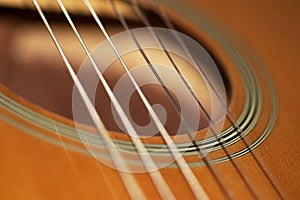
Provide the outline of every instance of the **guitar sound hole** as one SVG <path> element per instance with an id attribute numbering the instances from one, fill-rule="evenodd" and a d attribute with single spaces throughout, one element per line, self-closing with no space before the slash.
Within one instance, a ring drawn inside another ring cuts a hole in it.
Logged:
<path id="1" fill-rule="evenodd" d="M 19 15 L 11 15 L 9 10 L 3 10 L 3 17 L 0 18 L 0 45 L 5 48 L 1 49 L 0 54 L 3 59 L 0 62 L 0 82 L 18 95 L 50 111 L 58 114 L 69 119 L 73 119 L 72 108 L 72 97 L 73 83 L 59 54 L 37 13 L 29 11 L 25 11 Z M 77 71 L 86 56 L 78 41 L 62 15 L 48 13 L 49 19 L 57 37 L 75 71 Z M 148 85 L 141 88 L 151 103 L 156 104 L 160 104 L 165 108 L 168 118 L 166 122 L 166 128 L 170 134 L 175 133 L 179 123 L 180 119 L 161 86 L 154 85 Z M 91 17 L 83 16 L 72 16 L 87 46 L 91 50 L 97 46 L 104 38 L 99 29 Z M 119 132 L 123 132 L 115 122 L 111 109 L 111 103 L 103 87 L 99 84 L 96 96 L 96 107 L 106 126 L 110 130 Z M 150 122 L 149 115 L 145 107 L 136 93 L 134 93 L 130 101 L 130 113 L 132 118 L 138 125 L 143 126 Z M 185 62 L 181 68 L 193 78 L 191 79 L 192 87 L 199 88 L 198 99 L 204 102 L 204 106 L 209 113 L 210 110 L 210 102 L 204 100 L 208 98 L 208 91 L 203 79 L 199 76 L 195 76 L 196 72 L 191 69 Z M 113 35 L 118 33 L 124 31 L 119 22 L 112 17 L 107 17 L 102 19 L 109 34 Z M 112 67 L 104 74 L 111 86 L 120 78 L 117 71 Z M 133 66 L 138 63 L 137 58 L 143 59 L 137 51 L 135 54 L 129 55 L 124 60 Z M 208 122 L 202 111 L 198 129 L 202 129 L 208 126 Z M 151 13 L 151 21 L 157 26 L 164 26 L 159 17 Z M 230 96 L 230 92 L 229 82 L 225 74 L 221 68 L 222 75 L 226 88 L 227 96 Z M 128 20 L 129 24 L 131 28 L 140 27 L 144 27 L 140 21 Z M 148 55 L 156 57 L 155 52 L 148 51 Z M 171 92 L 171 93 L 177 103 L 176 95 Z M 88 120 L 81 122 L 89 124 Z M 195 101 L 191 98 L 186 101 Z M 120 64 L 114 64 L 112 66 L 116 66 Z"/>

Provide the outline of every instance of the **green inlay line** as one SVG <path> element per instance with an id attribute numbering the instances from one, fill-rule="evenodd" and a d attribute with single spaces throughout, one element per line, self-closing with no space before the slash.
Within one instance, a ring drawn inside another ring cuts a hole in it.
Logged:
<path id="1" fill-rule="evenodd" d="M 242 137 L 244 137 L 254 129 L 262 114 L 263 101 L 259 83 L 250 65 L 240 53 L 238 49 L 202 16 L 197 12 L 177 1 L 161 0 L 164 5 L 186 17 L 216 41 L 228 55 L 236 65 L 242 78 L 245 91 L 245 100 L 242 112 L 236 121 L 236 123 L 242 131 Z M 83 130 L 77 130 L 71 127 L 37 113 L 12 100 L 1 93 L 0 96 L 0 106 L 12 113 L 38 126 L 51 132 L 54 132 L 72 140 L 81 141 L 78 132 L 83 133 L 85 140 L 90 144 L 99 147 L 102 143 L 100 137 L 95 134 L 90 133 Z M 255 63 L 257 68 L 259 68 L 269 89 L 271 111 L 268 123 L 265 129 L 257 139 L 247 148 L 245 148 L 231 155 L 231 158 L 237 158 L 247 153 L 261 144 L 267 137 L 270 133 L 276 121 L 277 115 L 277 98 L 271 81 L 263 66 L 259 63 Z M 17 127 L 27 133 L 38 138 L 51 143 L 68 149 L 75 152 L 87 154 L 86 148 L 76 146 L 72 144 L 64 143 L 57 139 L 34 130 L 16 121 L 11 119 L 0 113 L 0 119 L 5 121 Z M 232 145 L 241 139 L 233 125 L 222 132 L 219 136 L 223 137 L 224 147 Z M 210 137 L 196 142 L 201 149 L 207 149 L 214 151 L 221 149 L 221 146 L 215 137 Z M 195 147 L 190 147 L 188 143 L 178 144 L 178 148 L 186 155 L 197 155 Z M 124 141 L 116 140 L 115 142 L 119 147 L 128 151 L 136 152 L 134 146 L 131 141 Z M 152 152 L 162 148 L 164 146 L 157 144 L 145 144 L 146 148 Z M 168 148 L 163 148 L 160 154 L 155 153 L 156 156 L 171 156 Z M 229 160 L 228 156 L 208 161 L 211 163 L 217 163 Z M 190 162 L 190 166 L 203 166 L 204 162 Z M 130 160 L 129 162 L 134 165 L 141 165 L 142 163 L 136 160 Z M 96 155 L 104 159 L 109 159 L 107 155 Z M 163 162 L 157 165 L 164 166 Z M 172 167 L 177 166 L 173 164 Z"/>

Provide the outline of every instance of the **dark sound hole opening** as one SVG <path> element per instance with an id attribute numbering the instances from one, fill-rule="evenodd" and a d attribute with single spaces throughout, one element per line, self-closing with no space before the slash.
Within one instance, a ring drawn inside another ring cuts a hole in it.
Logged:
<path id="1" fill-rule="evenodd" d="M 18 95 L 50 111 L 58 114 L 69 119 L 73 119 L 72 108 L 72 95 L 73 83 L 65 67 L 65 66 L 40 18 L 35 11 L 1 8 L 0 29 L 0 43 L 1 47 L 0 52 L 1 57 L 0 64 L 0 82 Z M 81 63 L 85 57 L 85 54 L 72 31 L 61 14 L 48 12 L 47 16 L 71 63 L 75 70 L 79 68 Z M 90 50 L 100 43 L 104 38 L 94 21 L 90 16 L 82 15 L 73 15 L 72 17 Z M 179 119 L 176 114 L 161 88 L 148 86 L 142 89 L 153 104 L 159 103 L 167 107 L 167 111 L 172 119 L 167 122 L 167 128 L 170 133 L 175 132 Z M 112 119 L 110 109 L 110 101 L 100 85 L 99 90 L 96 96 L 103 105 L 97 105 L 100 114 L 108 129 L 122 132 Z M 138 97 L 136 95 L 132 97 L 130 107 L 132 108 L 131 115 L 140 126 L 148 123 L 149 117 L 146 110 L 138 102 Z M 116 34 L 124 30 L 116 19 L 110 15 L 102 19 L 105 26 L 111 35 Z M 227 96 L 230 97 L 230 82 L 220 63 L 215 60 L 222 75 L 226 90 Z M 163 23 L 157 15 L 152 12 L 148 11 L 147 14 L 153 25 L 159 27 L 164 27 Z M 127 20 L 131 28 L 140 27 L 144 27 L 140 21 Z M 199 130 L 208 126 L 207 121 L 203 120 L 199 124 Z M 105 74 L 111 85 L 115 81 L 111 71 L 111 75 Z M 179 26 L 180 31 L 188 33 L 188 30 L 182 31 Z"/>

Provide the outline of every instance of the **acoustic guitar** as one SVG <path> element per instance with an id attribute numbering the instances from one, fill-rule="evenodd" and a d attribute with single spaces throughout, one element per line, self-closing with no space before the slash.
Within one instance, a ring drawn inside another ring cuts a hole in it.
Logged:
<path id="1" fill-rule="evenodd" d="M 298 103 L 300 39 L 299 2 L 290 0 L 284 2 L 255 0 L 247 2 L 192 0 L 181 1 L 177 0 L 59 0 L 55 1 L 39 0 L 0 0 L 1 15 L 0 20 L 0 130 L 1 134 L 0 147 L 0 199 L 300 199 L 300 192 L 299 109 Z"/>

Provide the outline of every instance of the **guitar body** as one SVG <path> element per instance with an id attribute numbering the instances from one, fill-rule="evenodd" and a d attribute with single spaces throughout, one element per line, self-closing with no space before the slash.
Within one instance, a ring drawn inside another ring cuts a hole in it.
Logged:
<path id="1" fill-rule="evenodd" d="M 210 163 L 226 190 L 226 195 L 208 167 L 203 164 L 203 159 L 198 160 L 197 153 L 184 155 L 197 179 L 210 199 L 255 199 L 255 196 L 261 199 L 300 199 L 300 152 L 298 148 L 300 143 L 299 126 L 300 113 L 297 89 L 300 85 L 299 37 L 300 33 L 299 14 L 300 3 L 291 0 L 284 3 L 270 1 L 266 2 L 258 1 L 230 3 L 226 1 L 215 3 L 203 0 L 188 0 L 188 1 L 172 3 L 163 0 L 162 4 L 172 20 L 177 22 L 178 27 L 188 33 L 193 33 L 193 37 L 204 42 L 209 51 L 222 67 L 229 81 L 230 95 L 228 106 L 233 118 L 237 119 L 244 112 L 246 100 L 254 97 L 245 93 L 243 70 L 238 68 L 239 64 L 229 57 L 226 50 L 219 45 L 217 38 L 210 37 L 208 31 L 204 33 L 194 17 L 197 13 L 205 11 L 206 17 L 212 21 L 210 25 L 218 27 L 218 33 L 229 39 L 249 64 L 249 68 L 257 79 L 259 95 L 253 105 L 260 108 L 253 113 L 244 115 L 253 115 L 252 123 L 245 130 L 249 132 L 245 139 L 247 144 L 254 144 L 265 132 L 265 138 L 249 152 L 228 160 Z M 55 78 L 65 77 L 66 81 L 61 83 L 72 88 L 73 84 L 65 70 L 63 62 L 56 52 L 59 61 L 51 61 L 62 67 L 62 75 L 57 75 L 58 71 L 45 70 L 45 77 L 50 74 L 55 75 L 47 80 L 51 88 L 49 92 L 39 93 L 34 98 L 45 95 L 43 103 L 39 104 L 25 95 L 35 91 L 42 91 L 35 85 L 30 85 L 38 68 L 32 65 L 32 68 L 15 68 L 7 74 L 7 67 L 1 69 L 0 129 L 1 136 L 0 145 L 0 199 L 130 199 L 129 195 L 118 171 L 95 159 L 77 135 L 71 112 L 65 115 L 56 110 L 58 103 L 47 107 L 55 90 L 60 91 L 61 84 L 56 83 Z M 177 200 L 195 198 L 179 168 L 175 164 L 159 169 Z M 132 174 L 148 199 L 160 199 L 160 195 L 151 180 L 148 172 Z M 4 47 L 9 39 L 16 30 L 20 31 L 15 22 L 11 23 L 7 20 L 1 20 L 0 39 L 1 55 L 7 55 Z M 247 149 L 243 141 L 238 139 L 233 144 L 226 147 L 231 154 Z M 219 147 L 206 157 L 211 161 L 227 156 Z M 9 81 L 23 76 L 29 84 L 24 90 Z M 126 141 L 130 139 L 114 130 L 110 133 L 119 139 Z M 59 92 L 55 98 L 71 98 L 70 94 Z M 146 142 L 154 143 L 161 140 L 154 138 Z M 39 22 L 37 26 L 46 32 L 43 24 Z M 231 123 L 227 118 L 224 127 L 229 127 Z M 60 105 L 62 108 L 69 107 L 68 102 Z M 0 64 L 5 63 L 5 59 L 1 58 Z M 143 1 L 143 7 L 149 5 Z M 51 42 L 48 35 L 45 40 Z M 18 59 L 19 52 L 13 59 Z M 41 52 L 41 58 L 46 57 Z M 253 62 L 250 57 L 255 57 Z M 83 126 L 88 130 L 91 128 Z M 248 89 L 251 95 L 252 90 Z"/>

